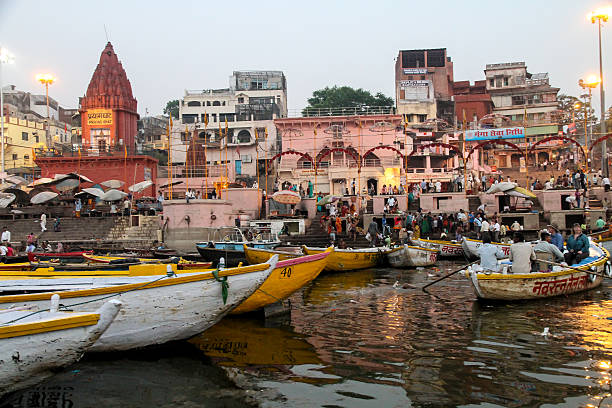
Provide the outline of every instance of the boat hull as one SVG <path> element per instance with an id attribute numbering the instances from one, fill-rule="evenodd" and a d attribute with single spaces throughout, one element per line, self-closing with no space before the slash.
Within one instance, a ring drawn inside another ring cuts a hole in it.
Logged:
<path id="1" fill-rule="evenodd" d="M 246 259 L 249 264 L 256 264 L 265 262 L 269 259 L 275 254 L 279 256 L 279 262 L 299 257 L 303 255 L 302 253 L 291 253 L 284 251 L 278 251 L 266 249 L 256 248 L 252 248 L 244 245 L 243 250 L 244 250 Z"/>
<path id="2" fill-rule="evenodd" d="M 370 268 L 381 264 L 385 256 L 390 250 L 386 248 L 347 249 L 340 249 L 334 248 L 327 260 L 325 271 L 338 272 Z M 327 248 L 314 248 L 302 246 L 304 253 L 308 255 L 318 254 L 324 252 Z"/>
<path id="3" fill-rule="evenodd" d="M 240 268 L 219 270 L 219 277 L 227 276 L 229 287 L 227 301 L 222 300 L 222 283 L 216 281 L 210 272 L 187 274 L 177 277 L 150 279 L 148 284 L 139 283 L 85 290 L 77 290 L 61 292 L 63 304 L 68 305 L 86 302 L 79 306 L 79 310 L 95 310 L 107 296 L 120 294 L 124 304 L 122 311 L 113 324 L 92 347 L 91 351 L 105 351 L 126 350 L 188 338 L 205 330 L 217 322 L 234 308 L 245 300 L 258 289 L 275 267 L 277 259 L 273 257 L 268 263 Z M 37 294 L 0 296 L 0 305 L 22 305 L 31 304 L 42 308 L 46 307 L 53 292 L 46 292 Z"/>
<path id="4" fill-rule="evenodd" d="M 212 265 L 216 267 L 218 265 L 220 258 L 224 258 L 225 263 L 226 267 L 233 267 L 237 266 L 241 263 L 246 264 L 247 259 L 243 250 L 235 250 L 212 248 L 204 246 L 196 245 L 197 249 L 199 253 L 204 260 L 208 262 L 212 262 Z"/>
<path id="5" fill-rule="evenodd" d="M 587 263 L 575 266 L 571 269 L 567 268 L 554 272 L 542 272 L 526 274 L 478 273 L 471 272 L 469 278 L 478 299 L 505 301 L 539 299 L 563 295 L 567 295 L 592 289 L 601 285 L 603 278 L 601 274 L 611 275 L 608 263 L 610 252 L 592 243 L 591 250 L 595 245 L 598 256 L 593 260 Z M 599 275 L 589 274 L 596 271 Z"/>
<path id="6" fill-rule="evenodd" d="M 311 282 L 322 272 L 326 265 L 330 252 L 324 252 L 319 254 L 305 256 L 279 261 L 275 268 L 259 289 L 232 311 L 230 314 L 238 314 L 250 312 L 285 299 L 295 292 Z"/>
<path id="7" fill-rule="evenodd" d="M 32 386 L 52 376 L 57 369 L 73 364 L 94 344 L 110 325 L 116 317 L 121 306 L 120 302 L 113 300 L 105 304 L 95 313 L 46 313 L 50 318 L 44 317 L 36 321 L 21 321 L 9 326 L 3 326 L 4 333 L 0 331 L 0 396 L 7 393 Z"/>
<path id="8" fill-rule="evenodd" d="M 420 238 L 422 239 L 413 239 L 412 241 L 418 246 L 426 248 L 435 249 L 439 250 L 439 257 L 449 258 L 462 257 L 464 256 L 464 251 L 460 242 L 456 242 L 439 240 L 430 240 Z"/>
<path id="9" fill-rule="evenodd" d="M 398 268 L 409 267 L 424 267 L 434 265 L 438 259 L 438 251 L 433 249 L 404 245 L 405 246 L 393 249 L 387 256 L 388 260 L 392 267 Z"/>

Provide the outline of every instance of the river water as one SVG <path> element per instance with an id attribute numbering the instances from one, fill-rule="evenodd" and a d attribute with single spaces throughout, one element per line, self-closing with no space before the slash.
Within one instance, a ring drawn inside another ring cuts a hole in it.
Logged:
<path id="1" fill-rule="evenodd" d="M 291 298 L 291 313 L 283 317 L 264 320 L 261 316 L 227 318 L 211 329 L 187 342 L 177 342 L 160 349 L 134 353 L 91 356 L 38 387 L 17 394 L 0 404 L 4 407 L 116 407 L 187 406 L 226 407 L 259 404 L 265 407 L 447 407 L 612 407 L 610 392 L 610 372 L 612 365 L 612 285 L 608 282 L 591 292 L 539 301 L 490 305 L 476 301 L 468 281 L 458 275 L 431 287 L 432 296 L 422 292 L 419 286 L 458 266 L 443 260 L 437 268 L 421 270 L 376 269 L 323 275 Z"/>

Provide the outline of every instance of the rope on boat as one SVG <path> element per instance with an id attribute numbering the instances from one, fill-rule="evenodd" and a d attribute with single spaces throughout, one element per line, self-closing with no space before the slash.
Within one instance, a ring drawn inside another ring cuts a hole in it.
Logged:
<path id="1" fill-rule="evenodd" d="M 219 278 L 219 270 L 218 268 L 214 270 L 213 269 L 212 274 L 216 281 L 221 283 L 222 295 L 222 297 L 224 305 L 225 305 L 227 301 L 228 295 L 229 284 L 227 280 L 227 276 L 225 276 L 221 278 Z"/>

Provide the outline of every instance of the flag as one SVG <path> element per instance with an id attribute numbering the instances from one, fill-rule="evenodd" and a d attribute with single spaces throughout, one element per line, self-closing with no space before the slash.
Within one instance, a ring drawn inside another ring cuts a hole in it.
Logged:
<path id="1" fill-rule="evenodd" d="M 125 154 L 124 158 L 127 159 L 128 152 L 127 151 L 127 144 L 124 144 L 124 154 Z"/>
<path id="2" fill-rule="evenodd" d="M 79 145 L 78 152 L 79 160 L 81 157 L 81 148 Z"/>
<path id="3" fill-rule="evenodd" d="M 316 137 L 317 135 L 317 131 L 316 127 L 313 128 L 314 134 Z"/>
<path id="4" fill-rule="evenodd" d="M 228 125 L 227 116 L 225 119 L 225 135 L 227 138 L 228 134 Z"/>
<path id="5" fill-rule="evenodd" d="M 205 111 L 204 117 L 204 121 L 206 127 L 208 124 L 208 115 Z"/>
<path id="6" fill-rule="evenodd" d="M 32 156 L 33 160 L 36 160 L 36 157 L 35 150 L 36 149 L 32 148 Z"/>

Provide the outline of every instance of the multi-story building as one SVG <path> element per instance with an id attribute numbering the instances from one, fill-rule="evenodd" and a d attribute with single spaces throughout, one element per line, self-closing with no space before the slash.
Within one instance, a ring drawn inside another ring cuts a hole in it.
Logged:
<path id="1" fill-rule="evenodd" d="M 154 149 L 159 149 L 163 150 L 168 148 L 167 130 L 169 122 L 169 117 L 162 115 L 155 116 L 149 116 L 141 117 L 138 123 L 138 134 L 137 143 L 141 149 L 147 150 Z"/>
<path id="2" fill-rule="evenodd" d="M 395 69 L 395 89 L 397 113 L 401 115 L 406 115 L 409 123 L 422 123 L 429 120 L 440 119 L 452 124 L 454 120 L 454 107 L 451 98 L 453 94 L 453 64 L 444 47 L 439 49 L 401 50 L 396 58 Z"/>
<path id="3" fill-rule="evenodd" d="M 45 124 L 41 121 L 33 121 L 11 116 L 6 116 L 4 124 L 5 146 L 5 168 L 8 173 L 20 175 L 32 180 L 33 169 L 36 165 L 33 160 L 34 158 L 34 150 L 38 148 L 44 148 L 46 145 L 46 135 Z"/>
<path id="4" fill-rule="evenodd" d="M 491 99 L 491 95 L 487 92 L 486 84 L 486 80 L 476 80 L 472 86 L 469 81 L 457 81 L 453 83 L 453 99 L 455 103 L 455 110 L 456 118 L 459 128 L 465 120 L 466 126 L 472 127 L 477 126 L 479 120 L 493 112 L 493 103 Z"/>
<path id="5" fill-rule="evenodd" d="M 174 178 L 180 178 L 188 173 L 197 176 L 190 186 L 200 188 L 206 184 L 212 187 L 213 183 L 221 181 L 228 182 L 243 181 L 250 185 L 257 174 L 257 158 L 261 169 L 265 166 L 265 157 L 271 158 L 278 150 L 278 141 L 274 119 L 287 117 L 287 91 L 285 75 L 280 71 L 235 71 L 230 78 L 229 87 L 223 89 L 187 90 L 179 104 L 179 120 L 175 121 L 171 133 L 171 158 L 173 165 Z M 204 178 L 204 167 L 208 172 Z"/>
<path id="6" fill-rule="evenodd" d="M 276 119 L 275 123 L 281 135 L 283 152 L 279 165 L 270 176 L 282 183 L 286 181 L 302 186 L 306 190 L 309 181 L 314 184 L 315 192 L 337 194 L 352 193 L 353 179 L 356 192 L 373 191 L 378 194 L 384 186 L 399 186 L 406 183 L 415 183 L 424 179 L 431 180 L 450 181 L 451 174 L 447 171 L 450 157 L 448 149 L 439 146 L 421 149 L 419 145 L 425 146 L 435 142 L 449 142 L 449 136 L 441 132 L 411 128 L 404 129 L 403 116 L 383 111 L 369 115 L 341 116 L 327 116 L 323 111 L 320 116 Z"/>
<path id="7" fill-rule="evenodd" d="M 47 117 L 47 99 L 45 95 L 38 95 L 16 89 L 15 85 L 9 85 L 3 88 L 3 95 L 5 107 L 4 112 L 15 117 L 20 117 L 27 120 L 43 119 Z M 56 120 L 60 120 L 59 113 L 60 108 L 58 102 L 49 96 L 49 118 Z"/>

